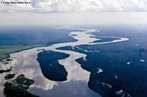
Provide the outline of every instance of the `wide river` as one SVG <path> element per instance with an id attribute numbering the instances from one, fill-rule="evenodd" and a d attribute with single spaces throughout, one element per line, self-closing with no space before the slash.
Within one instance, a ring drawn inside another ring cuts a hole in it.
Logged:
<path id="1" fill-rule="evenodd" d="M 128 40 L 128 38 L 118 37 L 114 40 L 105 42 L 97 42 L 95 43 L 93 42 L 101 39 L 94 38 L 95 36 L 91 34 L 97 30 L 93 29 L 77 29 L 78 30 L 74 32 L 70 32 L 70 36 L 77 40 L 78 41 L 73 42 L 59 43 L 46 47 L 39 47 L 10 54 L 10 58 L 14 60 L 8 65 L 4 65 L 1 63 L 0 62 L 1 66 L 0 68 L 5 69 L 3 70 L 8 69 L 11 67 L 13 67 L 11 72 L 16 74 L 16 76 L 22 74 L 23 74 L 28 78 L 33 79 L 35 82 L 29 89 L 28 91 L 32 93 L 41 97 L 61 97 L 59 96 L 66 97 L 102 97 L 97 93 L 96 93 L 88 88 L 88 83 L 90 74 L 91 73 L 81 68 L 81 64 L 78 63 L 74 60 L 81 58 L 86 61 L 86 55 L 82 53 L 77 52 L 68 50 L 61 50 L 56 48 L 58 48 L 68 46 L 74 47 L 75 46 L 82 45 L 86 45 L 105 44 L 112 43 L 123 42 Z M 38 53 L 42 51 L 42 49 L 68 54 L 69 54 L 69 57 L 64 59 L 58 60 L 59 63 L 64 66 L 66 70 L 68 73 L 67 80 L 62 82 L 52 81 L 44 77 L 41 70 L 40 66 L 37 60 L 36 61 Z M 4 76 L 8 73 L 5 73 L 0 75 L 0 96 L 3 97 L 4 97 L 3 92 L 3 88 L 4 90 L 3 84 L 5 83 Z M 98 73 L 102 71 L 102 70 L 98 68 Z M 72 29 L 76 29 L 77 28 L 70 28 Z"/>

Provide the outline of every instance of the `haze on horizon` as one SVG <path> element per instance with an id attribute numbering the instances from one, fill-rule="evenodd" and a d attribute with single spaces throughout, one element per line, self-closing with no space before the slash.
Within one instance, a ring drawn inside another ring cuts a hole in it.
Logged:
<path id="1" fill-rule="evenodd" d="M 104 25 L 115 25 L 122 24 L 129 25 L 140 24 L 142 25 L 147 24 L 147 0 L 18 0 L 24 2 L 24 1 L 29 2 L 31 2 L 31 4 L 19 4 L 11 5 L 13 4 L 6 5 L 1 3 L 0 6 L 0 25 L 84 25 L 99 25 L 97 24 Z M 15 0 L 0 0 L 3 1 L 17 1 Z"/>

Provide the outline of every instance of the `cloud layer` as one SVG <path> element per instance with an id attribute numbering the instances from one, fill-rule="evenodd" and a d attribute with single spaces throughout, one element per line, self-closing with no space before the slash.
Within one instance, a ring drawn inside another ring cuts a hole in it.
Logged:
<path id="1" fill-rule="evenodd" d="M 21 1 L 31 2 L 31 4 L 22 4 L 8 5 L 0 4 L 0 8 L 3 9 L 8 8 L 12 8 L 13 5 L 13 8 L 18 7 L 23 9 L 32 10 L 40 10 L 40 9 L 45 11 L 54 12 L 59 12 L 66 11 L 64 12 L 85 11 L 94 11 L 98 12 L 113 11 L 147 11 L 147 0 L 18 0 Z M 5 1 L 16 1 L 14 0 L 2 0 Z"/>

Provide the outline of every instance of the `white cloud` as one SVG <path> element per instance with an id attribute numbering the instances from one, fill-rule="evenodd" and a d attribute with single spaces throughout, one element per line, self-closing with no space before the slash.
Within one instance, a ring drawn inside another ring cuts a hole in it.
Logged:
<path id="1" fill-rule="evenodd" d="M 147 18 L 146 20 L 147 14 L 147 0 L 29 0 L 23 0 L 32 3 L 27 5 L 23 4 L 10 5 L 0 4 L 0 25 L 27 25 L 29 24 L 34 25 L 39 24 L 48 25 L 61 25 L 72 24 L 70 25 L 77 24 L 87 24 L 91 25 L 96 24 L 106 24 L 110 25 L 115 24 L 147 24 Z M 5 1 L 15 1 L 13 0 L 2 0 Z M 140 12 L 137 11 L 142 11 Z"/>
<path id="2" fill-rule="evenodd" d="M 5 5 L 5 6 L 2 3 L 0 6 L 3 6 L 4 6 L 3 8 L 4 10 L 6 6 L 8 6 L 12 8 L 18 7 L 23 9 L 40 10 L 52 12 L 55 11 L 59 12 L 62 11 L 70 12 L 77 11 L 96 11 L 100 12 L 107 11 L 147 11 L 147 0 L 18 0 L 20 1 L 24 1 L 31 2 L 31 4 L 17 4 L 12 7 L 11 5 Z M 16 1 L 14 0 L 2 0 L 5 1 Z M 1 9 L 2 7 L 0 7 Z"/>

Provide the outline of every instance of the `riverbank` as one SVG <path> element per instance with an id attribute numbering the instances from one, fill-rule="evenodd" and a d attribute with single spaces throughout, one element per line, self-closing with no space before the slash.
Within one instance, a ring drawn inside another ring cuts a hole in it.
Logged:
<path id="1" fill-rule="evenodd" d="M 95 36 L 91 34 L 97 30 L 92 29 L 83 29 L 79 31 L 79 28 L 77 31 L 71 32 L 70 31 L 70 36 L 76 40 L 78 40 L 73 42 L 59 43 L 54 44 L 47 47 L 39 47 L 30 49 L 15 53 L 10 54 L 10 58 L 13 59 L 13 60 L 12 64 L 7 65 L 7 68 L 13 67 L 11 72 L 16 72 L 16 76 L 19 76 L 20 74 L 24 74 L 27 78 L 32 79 L 36 82 L 28 89 L 29 92 L 39 96 L 42 97 L 48 97 L 48 95 L 52 97 L 59 97 L 61 94 L 62 90 L 66 90 L 65 93 L 64 97 L 70 97 L 67 95 L 71 95 L 71 97 L 77 97 L 76 93 L 82 97 L 99 97 L 101 96 L 97 93 L 93 91 L 88 88 L 88 83 L 90 76 L 90 72 L 84 70 L 78 62 L 76 62 L 76 60 L 81 58 L 86 61 L 86 56 L 88 55 L 74 51 L 66 50 L 59 50 L 58 48 L 69 46 L 73 47 L 79 45 L 87 45 L 100 44 L 104 44 L 120 42 L 126 41 L 129 39 L 119 38 L 116 40 L 111 41 L 107 42 L 93 43 L 95 41 L 99 39 L 91 37 Z M 52 81 L 44 77 L 41 70 L 40 65 L 36 59 L 37 59 L 38 55 L 38 53 L 43 51 L 44 50 L 49 50 L 55 52 L 68 54 L 69 56 L 70 57 L 57 60 L 59 63 L 60 64 L 64 66 L 68 73 L 67 77 L 67 81 L 62 82 Z M 79 84 L 81 85 L 79 88 Z M 4 81 L 6 80 L 1 80 Z"/>
<path id="2" fill-rule="evenodd" d="M 10 57 L 10 54 L 19 52 L 30 49 L 37 47 L 46 46 L 44 45 L 19 45 L 13 46 L 9 45 L 11 46 L 0 46 L 0 61 L 1 61 Z"/>

